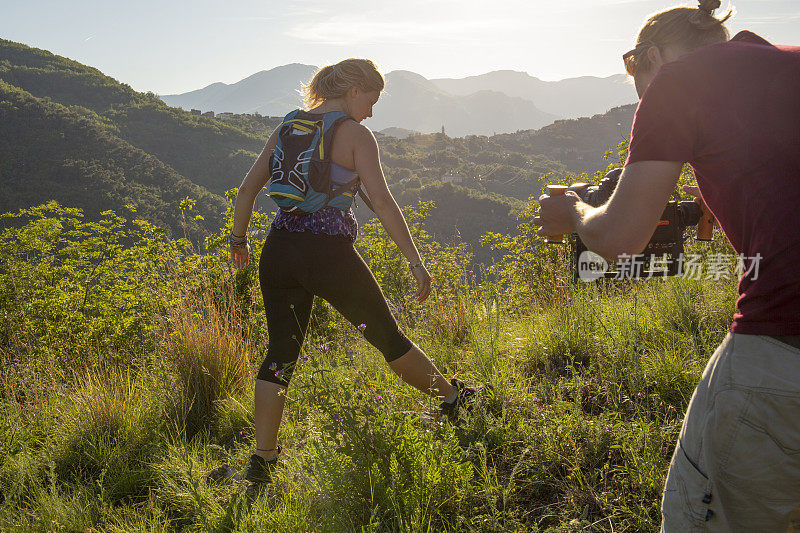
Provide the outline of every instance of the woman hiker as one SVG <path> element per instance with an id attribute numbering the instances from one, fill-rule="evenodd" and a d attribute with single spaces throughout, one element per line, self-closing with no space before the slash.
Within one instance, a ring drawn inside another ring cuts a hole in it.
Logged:
<path id="1" fill-rule="evenodd" d="M 364 337 L 382 353 L 390 368 L 405 382 L 428 395 L 442 399 L 441 410 L 452 419 L 457 419 L 459 410 L 474 398 L 475 391 L 454 378 L 448 382 L 424 352 L 401 331 L 374 276 L 353 245 L 357 234 L 357 223 L 352 210 L 352 199 L 360 183 L 365 187 L 375 213 L 391 238 L 401 250 L 417 283 L 416 299 L 422 303 L 431 292 L 431 278 L 410 235 L 406 222 L 386 183 L 381 167 L 377 142 L 371 131 L 360 123 L 370 117 L 384 87 L 384 80 L 373 62 L 365 59 L 348 59 L 319 70 L 305 89 L 306 109 L 291 113 L 273 133 L 242 183 L 236 199 L 233 227 L 229 240 L 232 259 L 238 268 L 247 267 L 250 254 L 247 231 L 256 196 L 272 177 L 269 195 L 291 200 L 291 175 L 296 161 L 288 162 L 293 135 L 302 135 L 332 117 L 341 119 L 332 133 L 335 137 L 320 139 L 330 161 L 330 180 L 341 194 L 325 200 L 323 208 L 298 214 L 295 208 L 281 209 L 274 220 L 260 256 L 259 278 L 265 306 L 269 341 L 268 352 L 257 374 L 254 409 L 256 448 L 245 469 L 244 478 L 256 484 L 267 482 L 281 450 L 277 438 L 285 401 L 285 394 L 305 336 L 315 295 L 325 299 L 351 323 L 363 327 Z M 303 152 L 297 160 L 298 166 L 308 159 Z"/>

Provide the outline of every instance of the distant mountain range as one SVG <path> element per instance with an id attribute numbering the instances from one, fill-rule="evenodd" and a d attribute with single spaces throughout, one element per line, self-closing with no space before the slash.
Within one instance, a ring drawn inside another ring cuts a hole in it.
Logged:
<path id="1" fill-rule="evenodd" d="M 512 97 L 522 98 L 536 103 L 537 107 L 559 118 L 571 118 L 588 117 L 605 112 L 614 107 L 637 102 L 637 97 L 634 88 L 625 75 L 620 74 L 603 78 L 587 76 L 550 82 L 541 80 L 524 72 L 505 70 L 459 79 L 433 79 L 429 81 L 442 90 L 455 95 L 468 95 L 480 91 L 495 91 L 504 93 Z"/>
<path id="2" fill-rule="evenodd" d="M 472 134 L 490 135 L 539 128 L 560 119 L 587 116 L 603 113 L 614 107 L 635 102 L 635 92 L 623 74 L 604 78 L 582 77 L 553 82 L 542 81 L 526 73 L 505 70 L 459 79 L 429 79 L 409 71 L 394 71 L 386 74 L 386 88 L 374 111 L 374 117 L 364 122 L 373 129 L 399 128 L 427 133 L 440 131 L 443 126 L 449 136 L 462 136 Z M 301 105 L 299 88 L 312 77 L 318 67 L 299 64 L 290 64 L 257 73 L 233 84 L 215 83 L 204 88 L 186 93 L 160 97 L 169 105 L 189 110 L 241 113 L 256 113 L 272 116 L 280 116 Z"/>
<path id="3" fill-rule="evenodd" d="M 218 82 L 201 89 L 181 94 L 161 96 L 162 100 L 170 106 L 183 108 L 188 111 L 193 108 L 203 111 L 242 113 L 257 113 L 268 116 L 283 116 L 301 104 L 300 91 L 301 85 L 311 79 L 318 67 L 294 63 L 259 72 L 233 84 L 227 84 Z"/>

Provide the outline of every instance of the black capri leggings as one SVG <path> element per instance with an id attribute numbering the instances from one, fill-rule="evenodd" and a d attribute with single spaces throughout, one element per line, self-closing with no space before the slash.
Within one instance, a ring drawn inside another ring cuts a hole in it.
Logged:
<path id="1" fill-rule="evenodd" d="M 381 352 L 387 361 L 397 359 L 409 351 L 413 345 L 400 329 L 372 273 L 347 236 L 294 232 L 272 228 L 264 244 L 259 263 L 260 288 L 264 299 L 270 346 L 256 378 L 282 385 L 288 385 L 302 345 L 310 318 L 314 295 L 325 299 L 350 322 L 356 326 L 365 324 L 364 333 L 366 339 Z"/>

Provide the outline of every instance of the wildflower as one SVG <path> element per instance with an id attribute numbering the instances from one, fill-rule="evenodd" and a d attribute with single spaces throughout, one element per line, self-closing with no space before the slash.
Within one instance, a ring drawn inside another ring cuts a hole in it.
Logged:
<path id="1" fill-rule="evenodd" d="M 330 347 L 328 343 L 324 343 L 319 345 L 318 349 L 326 353 L 330 348 Z"/>
<path id="2" fill-rule="evenodd" d="M 15 364 L 21 363 L 20 362 L 20 360 L 18 358 L 14 358 L 12 362 Z"/>
<path id="3" fill-rule="evenodd" d="M 376 402 L 380 402 L 382 400 L 382 396 L 380 395 L 378 395 L 374 397 L 374 401 Z"/>
<path id="4" fill-rule="evenodd" d="M 362 331 L 366 328 L 366 324 L 365 323 L 361 323 L 357 328 L 361 331 Z"/>
<path id="5" fill-rule="evenodd" d="M 277 367 L 276 363 L 273 362 L 270 366 L 269 368 L 271 371 L 275 371 Z"/>
<path id="6" fill-rule="evenodd" d="M 637 397 L 641 399 L 645 398 L 647 395 L 645 391 L 641 391 L 637 393 Z"/>

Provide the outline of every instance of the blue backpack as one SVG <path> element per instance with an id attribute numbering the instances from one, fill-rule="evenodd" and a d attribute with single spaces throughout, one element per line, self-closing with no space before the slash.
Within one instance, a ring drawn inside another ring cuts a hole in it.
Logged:
<path id="1" fill-rule="evenodd" d="M 331 179 L 331 155 L 335 133 L 342 122 L 353 119 L 347 114 L 339 111 L 317 114 L 296 110 L 286 115 L 280 127 L 277 143 L 269 162 L 270 176 L 267 193 L 283 211 L 299 214 L 309 214 L 328 206 L 336 207 L 343 210 L 349 209 L 353 203 L 355 195 L 360 189 L 358 176 L 346 184 L 335 184 Z"/>

